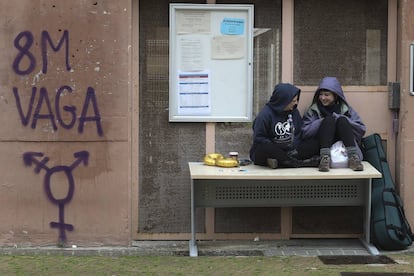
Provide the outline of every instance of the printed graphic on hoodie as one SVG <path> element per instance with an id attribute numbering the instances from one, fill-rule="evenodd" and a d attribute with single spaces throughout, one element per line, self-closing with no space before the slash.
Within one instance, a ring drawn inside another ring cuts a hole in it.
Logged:
<path id="1" fill-rule="evenodd" d="M 292 141 L 293 133 L 294 133 L 292 125 L 290 120 L 288 119 L 287 121 L 283 122 L 277 122 L 274 127 L 274 131 L 275 135 L 274 139 L 273 139 L 275 143 L 280 143 L 282 144 Z"/>

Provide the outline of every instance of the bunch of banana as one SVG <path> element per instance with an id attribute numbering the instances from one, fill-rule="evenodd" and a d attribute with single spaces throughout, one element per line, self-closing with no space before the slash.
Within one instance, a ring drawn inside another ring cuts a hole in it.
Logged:
<path id="1" fill-rule="evenodd" d="M 231 158 L 224 158 L 216 161 L 216 165 L 220 167 L 238 167 L 239 165 L 239 164 L 238 160 Z"/>
<path id="2" fill-rule="evenodd" d="M 203 159 L 204 164 L 211 166 L 215 166 L 217 161 L 217 160 L 225 158 L 224 157 L 222 154 L 218 153 L 211 153 L 206 155 L 205 155 Z"/>
<path id="3" fill-rule="evenodd" d="M 238 161 L 232 158 L 224 158 L 224 156 L 222 154 L 218 153 L 212 153 L 205 155 L 203 159 L 204 164 L 211 166 L 230 167 L 236 167 L 239 165 Z"/>

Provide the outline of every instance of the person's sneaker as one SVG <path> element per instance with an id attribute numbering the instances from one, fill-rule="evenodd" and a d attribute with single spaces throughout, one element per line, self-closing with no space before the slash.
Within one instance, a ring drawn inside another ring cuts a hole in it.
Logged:
<path id="1" fill-rule="evenodd" d="M 358 155 L 356 154 L 352 154 L 348 156 L 348 167 L 354 171 L 363 171 L 364 169 L 360 159 Z"/>
<path id="2" fill-rule="evenodd" d="M 269 158 L 268 157 L 267 162 L 268 167 L 273 168 L 271 169 L 276 169 L 278 167 L 278 163 L 277 159 Z"/>
<path id="3" fill-rule="evenodd" d="M 319 171 L 323 172 L 327 172 L 329 171 L 330 163 L 330 156 L 325 154 L 326 155 L 322 155 L 321 158 L 319 165 Z"/>

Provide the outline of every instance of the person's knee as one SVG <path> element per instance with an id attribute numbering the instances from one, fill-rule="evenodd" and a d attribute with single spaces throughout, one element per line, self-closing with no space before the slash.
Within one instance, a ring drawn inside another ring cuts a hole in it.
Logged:
<path id="1" fill-rule="evenodd" d="M 350 124 L 349 123 L 349 122 L 346 117 L 341 116 L 337 118 L 336 123 L 337 127 L 344 127 Z"/>
<path id="2" fill-rule="evenodd" d="M 326 116 L 323 120 L 320 127 L 320 130 L 324 132 L 328 129 L 333 129 L 335 127 L 336 121 L 335 123 L 335 119 L 331 114 L 330 116 Z"/>

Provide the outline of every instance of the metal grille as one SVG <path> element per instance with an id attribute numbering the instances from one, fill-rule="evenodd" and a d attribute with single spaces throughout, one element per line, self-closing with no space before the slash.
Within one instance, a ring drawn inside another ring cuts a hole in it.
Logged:
<path id="1" fill-rule="evenodd" d="M 266 181 L 218 180 L 199 180 L 195 181 L 194 188 L 195 206 L 200 207 L 265 207 L 272 206 L 276 207 L 289 206 L 355 206 L 364 205 L 366 198 L 368 185 L 369 183 L 362 179 L 350 179 L 346 180 L 342 179 L 330 180 L 305 180 Z"/>
<path id="2" fill-rule="evenodd" d="M 359 197 L 358 190 L 358 186 L 355 184 L 350 185 L 342 184 L 344 185 L 327 184 L 322 185 L 311 185 L 267 186 L 254 186 L 224 187 L 220 186 L 215 188 L 215 198 L 219 200 L 246 199 L 282 199 L 293 198 L 297 199 L 316 198 L 324 199 L 325 198 L 352 198 Z"/>

